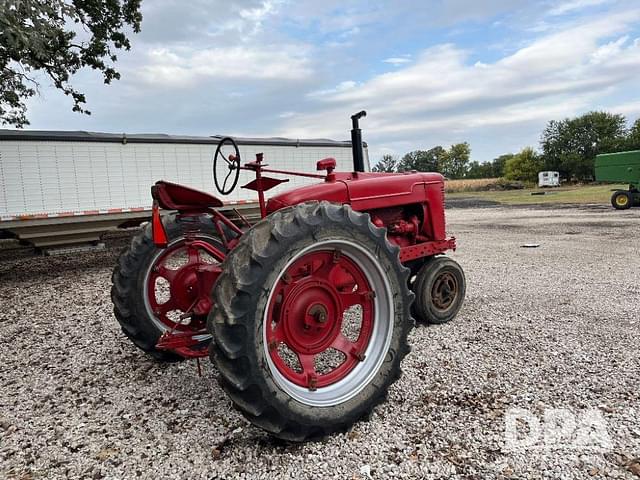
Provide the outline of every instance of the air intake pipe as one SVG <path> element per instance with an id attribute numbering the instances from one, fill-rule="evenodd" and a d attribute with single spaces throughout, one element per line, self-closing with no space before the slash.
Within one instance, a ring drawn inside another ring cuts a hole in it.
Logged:
<path id="1" fill-rule="evenodd" d="M 351 116 L 352 122 L 351 139 L 353 156 L 354 172 L 365 172 L 362 138 L 361 130 L 359 127 L 359 119 L 366 116 L 366 111 L 363 110 Z"/>

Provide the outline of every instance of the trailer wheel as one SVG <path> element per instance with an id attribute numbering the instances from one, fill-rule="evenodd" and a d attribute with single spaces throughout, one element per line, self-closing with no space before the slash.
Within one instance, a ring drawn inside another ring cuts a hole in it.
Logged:
<path id="1" fill-rule="evenodd" d="M 367 214 L 355 212 L 347 205 L 310 202 L 276 212 L 251 228 L 229 254 L 214 290 L 215 306 L 209 316 L 208 327 L 214 338 L 210 356 L 220 372 L 219 381 L 239 410 L 255 425 L 282 439 L 300 441 L 347 429 L 385 399 L 389 386 L 400 377 L 400 362 L 409 351 L 407 336 L 413 324 L 410 314 L 412 295 L 407 286 L 408 271 L 398 260 L 399 248 L 388 243 L 384 230 L 373 225 Z"/>
<path id="2" fill-rule="evenodd" d="M 611 198 L 611 202 L 613 207 L 619 210 L 625 210 L 630 208 L 634 203 L 633 199 L 633 195 L 627 191 L 620 190 L 614 192 Z"/>
<path id="3" fill-rule="evenodd" d="M 416 298 L 412 308 L 418 322 L 433 324 L 443 324 L 453 319 L 457 314 L 462 306 L 466 291 L 466 279 L 463 271 L 457 262 L 445 256 L 436 256 L 430 258 L 418 272 L 413 287 Z"/>
<path id="4" fill-rule="evenodd" d="M 197 288 L 195 278 L 195 269 L 202 264 L 214 266 L 222 263 L 226 251 L 213 229 L 211 222 L 207 222 L 204 217 L 191 217 L 178 218 L 175 214 L 165 217 L 163 221 L 169 242 L 167 248 L 159 249 L 153 244 L 151 225 L 147 225 L 141 232 L 134 236 L 129 247 L 122 251 L 112 275 L 111 297 L 114 305 L 114 313 L 124 333 L 136 346 L 161 361 L 177 361 L 183 358 L 171 352 L 155 349 L 161 334 L 168 330 L 201 332 L 206 326 L 206 316 L 195 316 L 189 319 L 181 319 L 180 315 L 186 312 L 193 303 L 193 289 Z M 187 247 L 185 243 L 185 230 L 197 231 L 192 238 L 208 243 L 221 253 L 215 258 L 207 252 L 194 246 Z"/>

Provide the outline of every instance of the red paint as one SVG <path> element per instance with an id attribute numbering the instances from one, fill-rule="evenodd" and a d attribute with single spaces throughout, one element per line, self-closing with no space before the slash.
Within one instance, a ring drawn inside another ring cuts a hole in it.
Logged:
<path id="1" fill-rule="evenodd" d="M 456 243 L 455 238 L 451 238 L 444 241 L 426 241 L 414 245 L 401 248 L 400 255 L 400 261 L 405 262 L 416 259 L 435 255 L 443 253 L 448 250 L 456 250 Z"/>
<path id="2" fill-rule="evenodd" d="M 266 207 L 265 203 L 264 190 L 262 187 L 262 177 L 261 173 L 263 169 L 262 161 L 263 159 L 263 153 L 257 153 L 255 162 L 250 162 L 245 165 L 245 169 L 253 170 L 255 174 L 255 180 L 257 189 L 259 205 L 262 219 L 266 216 Z"/>
<path id="3" fill-rule="evenodd" d="M 205 251 L 218 262 L 224 261 L 224 254 L 205 241 L 188 239 L 171 245 L 157 258 L 147 281 L 147 301 L 156 318 L 168 328 L 157 344 L 156 348 L 173 351 L 188 358 L 207 356 L 207 349 L 198 348 L 202 342 L 192 336 L 205 334 L 206 317 L 212 306 L 210 294 L 214 284 L 221 272 L 220 264 L 204 262 L 200 252 Z M 158 278 L 164 279 L 168 285 L 169 298 L 164 303 L 159 303 L 156 295 Z M 186 257 L 186 261 L 175 268 L 171 268 L 181 255 Z M 184 323 L 177 322 L 178 310 L 189 321 Z"/>
<path id="4" fill-rule="evenodd" d="M 155 245 L 160 248 L 163 248 L 167 246 L 168 242 L 167 236 L 162 221 L 159 209 L 158 202 L 154 201 L 152 209 L 152 238 Z"/>
<path id="5" fill-rule="evenodd" d="M 316 199 L 320 199 L 339 204 L 344 204 L 349 202 L 348 190 L 344 182 L 336 181 L 337 182 L 315 184 L 304 187 L 292 189 L 271 198 L 268 202 L 266 208 L 267 215 L 283 208 Z"/>
<path id="6" fill-rule="evenodd" d="M 371 213 L 373 223 L 380 227 L 387 228 L 389 240 L 403 248 L 426 242 L 437 242 L 423 251 L 436 251 L 430 255 L 442 253 L 449 248 L 437 249 L 434 245 L 445 246 L 442 242 L 446 240 L 444 209 L 444 177 L 437 173 L 402 173 L 398 174 L 378 173 L 359 173 L 356 179 L 351 173 L 334 173 L 335 181 L 292 189 L 271 198 L 267 204 L 267 214 L 272 213 L 282 208 L 313 200 L 323 200 L 343 204 L 350 204 L 354 210 Z"/>
<path id="7" fill-rule="evenodd" d="M 327 175 L 330 175 L 336 167 L 336 162 L 335 158 L 330 157 L 318 161 L 316 165 L 316 170 L 321 171 L 326 169 Z"/>
<path id="8" fill-rule="evenodd" d="M 267 191 L 277 186 L 282 183 L 288 182 L 288 179 L 278 179 L 267 177 L 262 176 L 262 177 L 255 179 L 242 187 L 243 188 L 253 190 L 259 192 L 260 190 Z"/>
<path id="9" fill-rule="evenodd" d="M 179 355 L 185 358 L 200 358 L 208 356 L 208 343 L 194 338 L 194 332 L 184 332 L 166 331 L 160 338 L 156 345 L 156 349 L 170 351 Z"/>
<path id="10" fill-rule="evenodd" d="M 375 305 L 370 286 L 363 271 L 345 254 L 331 250 L 308 253 L 296 261 L 285 271 L 274 288 L 268 308 L 267 346 L 271 360 L 283 376 L 295 384 L 313 389 L 330 385 L 346 377 L 360 361 L 370 341 L 374 325 Z M 345 310 L 359 304 L 363 313 L 358 337 L 353 341 L 344 336 L 341 329 Z M 343 360 L 329 371 L 321 373 L 315 370 L 316 357 L 329 349 L 337 350 L 344 355 Z M 283 355 L 279 347 L 283 343 L 298 357 L 299 368 Z"/>
<path id="11" fill-rule="evenodd" d="M 223 206 L 223 202 L 216 197 L 207 193 L 181 185 L 165 181 L 158 181 L 152 188 L 152 197 L 157 200 L 161 208 L 171 210 L 187 211 L 196 210 L 201 210 L 207 207 L 211 207 L 215 208 Z"/>

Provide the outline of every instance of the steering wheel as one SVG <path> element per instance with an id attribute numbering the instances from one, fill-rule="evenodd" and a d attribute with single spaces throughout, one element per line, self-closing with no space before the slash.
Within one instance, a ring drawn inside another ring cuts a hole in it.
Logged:
<path id="1" fill-rule="evenodd" d="M 216 188 L 221 194 L 226 195 L 230 194 L 234 189 L 238 182 L 241 162 L 239 150 L 235 141 L 230 137 L 226 137 L 220 140 L 216 149 L 213 164 L 213 175 Z M 229 188 L 226 186 L 230 180 Z M 222 177 L 222 182 L 219 181 Z"/>

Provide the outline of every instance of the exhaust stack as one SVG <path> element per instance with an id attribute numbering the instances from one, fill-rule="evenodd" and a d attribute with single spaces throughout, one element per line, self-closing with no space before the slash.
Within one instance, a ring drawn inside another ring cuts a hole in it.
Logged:
<path id="1" fill-rule="evenodd" d="M 352 122 L 351 139 L 353 156 L 354 172 L 365 172 L 364 162 L 362 138 L 361 130 L 359 126 L 359 119 L 366 116 L 366 111 L 363 110 L 351 116 Z"/>

